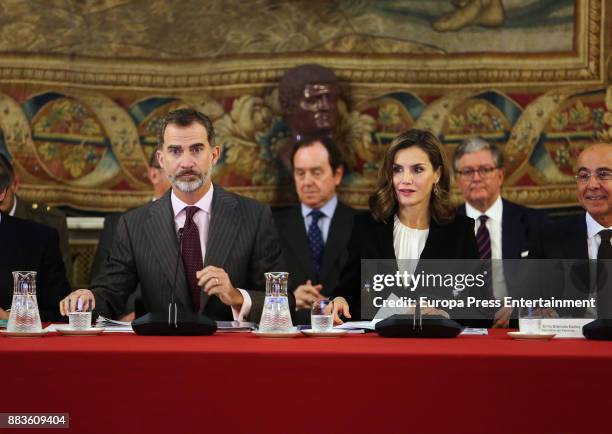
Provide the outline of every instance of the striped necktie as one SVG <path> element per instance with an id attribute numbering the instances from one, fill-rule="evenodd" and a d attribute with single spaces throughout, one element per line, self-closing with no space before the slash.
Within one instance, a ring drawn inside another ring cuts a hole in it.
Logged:
<path id="1" fill-rule="evenodd" d="M 479 217 L 480 225 L 476 234 L 476 238 L 479 252 L 481 259 L 491 259 L 491 245 L 490 234 L 488 229 L 486 225 L 487 219 L 488 221 L 488 216 L 483 214 Z"/>

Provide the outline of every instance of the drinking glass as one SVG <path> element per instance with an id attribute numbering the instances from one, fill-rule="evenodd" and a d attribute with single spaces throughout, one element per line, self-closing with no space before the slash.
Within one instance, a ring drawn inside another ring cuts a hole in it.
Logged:
<path id="1" fill-rule="evenodd" d="M 314 332 L 330 332 L 333 328 L 334 305 L 332 300 L 321 299 L 314 302 L 311 311 L 311 327 Z"/>

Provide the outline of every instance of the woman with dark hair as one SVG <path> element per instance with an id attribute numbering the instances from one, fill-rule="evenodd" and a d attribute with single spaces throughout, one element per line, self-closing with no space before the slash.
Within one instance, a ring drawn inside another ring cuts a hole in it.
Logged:
<path id="1" fill-rule="evenodd" d="M 411 128 L 394 139 L 385 153 L 376 188 L 369 201 L 370 213 L 357 216 L 348 249 L 349 259 L 343 271 L 335 302 L 338 312 L 349 318 L 361 319 L 361 259 L 393 259 L 397 260 L 444 259 L 478 259 L 479 255 L 474 233 L 474 220 L 456 214 L 449 198 L 450 182 L 449 166 L 439 141 L 431 132 Z M 398 264 L 401 271 L 403 266 Z"/>

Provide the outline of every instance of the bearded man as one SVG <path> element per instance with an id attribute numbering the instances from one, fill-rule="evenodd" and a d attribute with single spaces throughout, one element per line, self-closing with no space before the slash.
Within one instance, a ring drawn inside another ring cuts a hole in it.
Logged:
<path id="1" fill-rule="evenodd" d="M 60 303 L 60 312 L 66 314 L 79 308 L 95 308 L 94 313 L 114 317 L 124 306 L 128 297 L 140 283 L 145 312 L 166 312 L 172 291 L 179 311 L 195 311 L 216 320 L 242 320 L 259 321 L 265 296 L 265 272 L 279 271 L 280 244 L 269 207 L 250 199 L 233 194 L 212 183 L 211 174 L 220 157 L 220 147 L 216 145 L 213 125 L 206 115 L 191 109 L 180 109 L 167 114 L 160 128 L 157 154 L 160 165 L 173 187 L 158 200 L 125 214 L 120 218 L 115 239 L 103 270 L 93 281 L 91 290 L 81 289 L 73 292 Z"/>

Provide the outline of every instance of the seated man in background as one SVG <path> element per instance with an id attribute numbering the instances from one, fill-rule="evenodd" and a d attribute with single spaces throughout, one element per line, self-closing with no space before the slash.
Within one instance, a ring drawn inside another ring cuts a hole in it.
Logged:
<path id="1" fill-rule="evenodd" d="M 352 229 L 355 210 L 339 201 L 336 195 L 336 188 L 342 180 L 344 169 L 340 152 L 332 140 L 327 137 L 313 139 L 306 139 L 296 143 L 292 151 L 291 160 L 295 185 L 300 204 L 274 213 L 274 216 L 281 240 L 285 270 L 289 272 L 289 291 L 293 291 L 296 299 L 297 315 L 297 323 L 310 323 L 310 308 L 316 300 L 333 297 L 339 280 L 340 273 L 347 259 L 346 249 Z"/>
<path id="2" fill-rule="evenodd" d="M 110 213 L 105 217 L 103 229 L 101 233 L 92 265 L 90 282 L 103 272 L 104 263 L 110 256 L 113 241 L 115 237 L 117 226 L 119 219 L 123 213 Z M 164 195 L 170 187 L 170 183 L 160 167 L 156 152 L 154 150 L 149 161 L 148 178 L 153 187 L 153 194 L 152 201 L 155 201 Z M 124 321 L 132 321 L 135 317 L 135 303 L 141 303 L 141 293 L 140 288 L 130 296 L 126 305 L 122 312 L 118 315 L 117 319 Z"/>
<path id="3" fill-rule="evenodd" d="M 490 143 L 479 137 L 474 137 L 465 141 L 456 149 L 453 159 L 453 166 L 456 183 L 466 202 L 458 207 L 457 212 L 475 220 L 475 233 L 481 259 L 487 260 L 518 259 L 527 257 L 530 242 L 538 229 L 547 221 L 543 212 L 525 207 L 501 198 L 501 189 L 504 179 L 503 156 L 501 149 L 494 143 Z M 493 264 L 492 287 L 492 297 L 500 301 L 507 296 L 513 296 L 511 276 L 505 276 L 504 269 L 498 262 Z M 494 327 L 507 327 L 512 310 L 503 307 L 495 315 Z"/>
<path id="4" fill-rule="evenodd" d="M 596 308 L 569 309 L 558 313 L 564 316 L 595 318 L 612 318 L 612 154 L 612 144 L 598 143 L 583 150 L 578 157 L 576 180 L 578 200 L 586 212 L 580 216 L 557 221 L 545 226 L 539 232 L 530 251 L 529 258 L 542 259 L 582 260 L 572 264 L 570 278 L 561 282 L 562 275 L 549 273 L 545 275 L 546 285 L 556 292 L 554 296 L 568 298 L 596 298 Z M 597 267 L 588 266 L 595 261 L 597 261 Z"/>
<path id="5" fill-rule="evenodd" d="M 179 310 L 201 313 L 215 320 L 248 320 L 259 322 L 265 297 L 265 272 L 278 271 L 281 257 L 280 245 L 269 207 L 250 199 L 226 191 L 211 182 L 212 171 L 220 156 L 220 147 L 215 145 L 214 126 L 207 116 L 192 109 L 179 109 L 167 114 L 160 129 L 157 154 L 164 173 L 172 184 L 172 188 L 158 200 L 124 214 L 119 221 L 110 256 L 104 265 L 104 273 L 93 281 L 91 290 L 79 289 L 59 303 L 62 315 L 76 309 L 80 299 L 85 309 L 95 307 L 96 313 L 114 318 L 124 307 L 130 294 L 140 285 L 146 312 L 167 312 L 172 292 Z"/>
<path id="6" fill-rule="evenodd" d="M 61 253 L 66 271 L 66 275 L 69 282 L 71 281 L 72 273 L 72 259 L 69 247 L 69 238 L 66 217 L 61 211 L 54 209 L 43 203 L 36 203 L 25 201 L 16 194 L 20 184 L 18 176 L 9 160 L 4 154 L 0 153 L 0 163 L 4 165 L 10 178 L 10 186 L 6 192 L 6 196 L 0 207 L 0 211 L 11 216 L 35 222 L 52 227 L 58 231 Z"/>
<path id="7" fill-rule="evenodd" d="M 66 277 L 64 265 L 61 256 L 57 231 L 50 227 L 33 222 L 13 217 L 0 211 L 0 319 L 8 319 L 13 295 L 13 271 L 37 271 L 37 298 L 41 321 L 57 321 L 61 319 L 57 303 L 71 291 Z M 6 203 L 12 183 L 12 177 L 7 167 L 0 160 L 0 207 Z"/>

